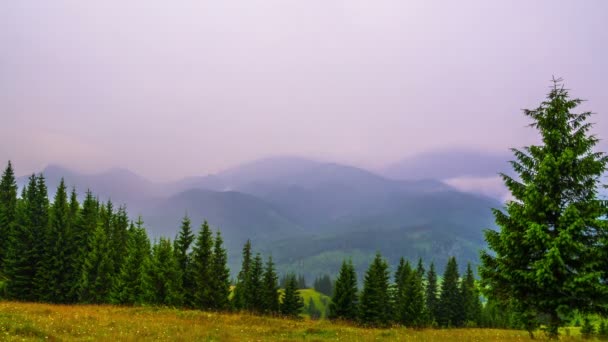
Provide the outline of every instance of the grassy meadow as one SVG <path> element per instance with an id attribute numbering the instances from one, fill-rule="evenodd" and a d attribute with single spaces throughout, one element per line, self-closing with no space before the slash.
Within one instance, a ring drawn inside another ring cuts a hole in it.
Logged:
<path id="1" fill-rule="evenodd" d="M 142 341 L 155 340 L 178 341 L 319 341 L 327 340 L 342 341 L 372 341 L 379 340 L 402 341 L 522 341 L 529 340 L 527 333 L 522 331 L 483 329 L 429 329 L 418 331 L 400 327 L 385 329 L 375 329 L 363 328 L 344 323 L 331 323 L 325 320 L 293 320 L 233 313 L 212 313 L 193 310 L 184 310 L 150 307 L 122 307 L 106 305 L 57 305 L 33 303 L 0 302 L 0 341 Z M 566 336 L 566 330 L 562 334 L 562 340 L 581 340 L 577 335 L 576 328 L 570 328 L 570 336 Z M 539 334 L 539 340 L 544 338 Z"/>

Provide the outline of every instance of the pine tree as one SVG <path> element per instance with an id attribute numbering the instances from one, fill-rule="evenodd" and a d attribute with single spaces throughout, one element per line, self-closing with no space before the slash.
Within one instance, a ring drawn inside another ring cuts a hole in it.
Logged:
<path id="1" fill-rule="evenodd" d="M 126 304 L 130 305 L 137 304 L 143 304 L 146 300 L 146 290 L 145 286 L 146 276 L 146 266 L 150 264 L 151 252 L 150 242 L 140 216 L 136 226 L 131 224 L 128 234 L 129 236 L 127 244 L 127 254 L 114 284 L 111 295 L 112 302 L 116 304 Z"/>
<path id="2" fill-rule="evenodd" d="M 117 276 L 119 273 L 127 253 L 128 230 L 129 226 L 129 220 L 126 208 L 127 206 L 121 205 L 111 219 L 111 233 L 110 244 L 113 246 L 111 255 L 114 261 L 114 268 L 113 275 Z"/>
<path id="3" fill-rule="evenodd" d="M 242 263 L 241 269 L 237 277 L 237 280 L 234 292 L 233 303 L 234 308 L 239 309 L 246 309 L 249 307 L 249 303 L 247 301 L 248 295 L 246 294 L 248 286 L 248 283 L 251 265 L 251 243 L 248 239 L 243 248 L 242 257 L 243 258 Z"/>
<path id="4" fill-rule="evenodd" d="M 410 272 L 405 284 L 402 308 L 402 322 L 406 327 L 422 328 L 427 324 L 428 318 L 425 305 L 424 290 L 423 282 L 421 274 L 422 271 L 418 269 L 419 270 Z"/>
<path id="5" fill-rule="evenodd" d="M 194 292 L 194 283 L 191 262 L 192 264 L 191 256 L 189 252 L 191 246 L 194 240 L 195 236 L 191 228 L 191 222 L 189 217 L 186 214 L 183 219 L 178 237 L 174 240 L 174 249 L 179 267 L 180 271 L 182 274 L 182 294 L 185 306 L 190 307 L 194 306 L 194 299 L 192 295 Z"/>
<path id="6" fill-rule="evenodd" d="M 194 245 L 192 253 L 192 271 L 194 283 L 194 290 L 193 295 L 195 306 L 200 309 L 207 309 L 212 308 L 213 304 L 211 281 L 212 276 L 213 242 L 213 235 L 206 220 L 202 225 Z"/>
<path id="7" fill-rule="evenodd" d="M 417 269 L 416 269 L 419 275 L 423 280 L 426 272 L 423 263 L 422 258 L 419 258 L 417 266 Z"/>
<path id="8" fill-rule="evenodd" d="M 153 304 L 171 306 L 180 306 L 182 301 L 180 290 L 181 286 L 181 275 L 178 268 L 177 262 L 174 256 L 173 245 L 169 239 L 162 238 L 152 246 L 152 256 L 145 265 L 144 280 L 143 284 L 147 301 Z"/>
<path id="9" fill-rule="evenodd" d="M 260 254 L 258 252 L 252 262 L 251 267 L 249 274 L 249 278 L 247 282 L 247 286 L 245 294 L 246 296 L 246 302 L 249 306 L 248 309 L 257 312 L 261 312 L 263 309 L 263 288 L 262 284 L 263 278 L 263 262 Z"/>
<path id="10" fill-rule="evenodd" d="M 426 309 L 429 321 L 432 324 L 437 322 L 438 310 L 438 288 L 437 275 L 435 271 L 434 263 L 431 262 L 428 273 L 427 271 L 426 290 L 425 296 L 426 302 Z"/>
<path id="11" fill-rule="evenodd" d="M 9 161 L 0 181 L 0 276 L 4 270 L 4 260 L 5 260 L 10 241 L 10 236 L 16 222 L 17 210 L 17 186 L 13 168 L 11 162 Z"/>
<path id="12" fill-rule="evenodd" d="M 74 273 L 71 287 L 69 291 L 68 297 L 74 300 L 78 300 L 85 261 L 91 249 L 91 242 L 98 223 L 99 204 L 89 189 L 87 191 L 81 209 L 72 222 L 72 237 L 76 247 L 75 248 L 72 263 L 72 268 Z"/>
<path id="13" fill-rule="evenodd" d="M 322 276 L 315 279 L 313 286 L 315 290 L 319 292 L 328 296 L 331 296 L 333 292 L 333 287 L 331 279 L 329 275 L 326 274 Z"/>
<path id="14" fill-rule="evenodd" d="M 461 283 L 461 294 L 463 303 L 464 319 L 467 324 L 477 326 L 480 324 L 481 312 L 481 304 L 473 272 L 470 263 L 467 266 L 466 274 Z"/>
<path id="15" fill-rule="evenodd" d="M 306 289 L 308 288 L 306 283 L 306 279 L 305 279 L 304 275 L 300 274 L 299 276 L 298 274 L 297 281 L 298 285 L 298 289 Z"/>
<path id="16" fill-rule="evenodd" d="M 211 296 L 212 303 L 211 308 L 217 310 L 226 310 L 229 308 L 230 278 L 230 272 L 227 266 L 227 253 L 223 246 L 223 240 L 220 231 L 218 230 L 215 237 L 211 269 Z"/>
<path id="17" fill-rule="evenodd" d="M 71 242 L 70 221 L 70 209 L 68 201 L 66 187 L 62 178 L 56 192 L 53 204 L 50 209 L 49 225 L 44 238 L 44 243 L 43 258 L 38 271 L 37 285 L 38 290 L 41 295 L 40 299 L 47 302 L 64 303 L 68 301 L 67 295 L 72 284 L 70 282 L 72 274 L 72 261 L 73 246 L 69 243 Z"/>
<path id="18" fill-rule="evenodd" d="M 406 303 L 406 297 L 407 293 L 406 289 L 411 278 L 410 276 L 413 272 L 410 263 L 401 256 L 399 264 L 395 273 L 395 282 L 394 305 L 394 320 L 403 324 L 407 323 L 406 322 L 406 317 L 407 312 L 405 307 Z"/>
<path id="19" fill-rule="evenodd" d="M 47 239 L 49 227 L 49 214 L 50 210 L 47 187 L 44 175 L 40 174 L 36 178 L 36 190 L 29 194 L 33 196 L 29 201 L 29 217 L 28 221 L 30 226 L 31 233 L 34 238 L 34 242 L 32 247 L 34 258 L 33 259 L 35 269 L 33 298 L 40 300 L 44 298 L 44 286 L 43 281 L 49 276 L 45 274 L 44 264 L 46 257 L 47 245 Z"/>
<path id="20" fill-rule="evenodd" d="M 555 80 L 547 98 L 537 109 L 523 111 L 532 121 L 531 126 L 539 132 L 543 144 L 526 147 L 522 150 L 512 149 L 516 160 L 510 163 L 519 177 L 514 178 L 502 173 L 503 180 L 515 199 L 507 203 L 505 211 L 494 209 L 494 215 L 500 231 L 486 230 L 485 235 L 491 253 L 483 252 L 481 256 L 482 266 L 480 274 L 488 295 L 505 302 L 512 300 L 519 302 L 514 306 L 530 321 L 535 321 L 540 314 L 549 315 L 548 332 L 553 337 L 557 336 L 559 327 L 563 324 L 562 315 L 566 309 L 589 312 L 602 311 L 608 300 L 608 272 L 606 203 L 597 197 L 601 176 L 605 173 L 608 157 L 603 153 L 593 152 L 600 139 L 590 133 L 593 124 L 587 122 L 592 112 L 576 113 L 572 112 L 582 101 L 578 99 L 571 99 L 559 80 Z M 530 334 L 537 325 L 529 325 Z"/>
<path id="21" fill-rule="evenodd" d="M 311 320 L 316 320 L 321 319 L 322 315 L 321 311 L 317 308 L 312 298 L 313 297 L 309 298 L 308 304 L 306 306 L 306 311 L 309 316 Z"/>
<path id="22" fill-rule="evenodd" d="M 332 319 L 356 320 L 358 316 L 357 278 L 352 261 L 347 261 L 349 262 L 343 261 L 339 274 L 336 280 L 333 294 L 331 302 L 329 306 L 329 317 Z"/>
<path id="23" fill-rule="evenodd" d="M 113 284 L 113 272 L 114 268 L 113 261 L 109 252 L 111 248 L 106 230 L 100 221 L 90 240 L 90 251 L 88 252 L 83 265 L 83 269 L 79 287 L 79 298 L 81 302 L 98 304 L 101 303 L 106 303 L 110 301 L 110 294 Z"/>
<path id="24" fill-rule="evenodd" d="M 263 303 L 262 312 L 268 314 L 275 314 L 279 312 L 279 294 L 278 277 L 275 271 L 274 264 L 271 256 L 269 256 L 264 269 L 263 276 L 263 292 L 262 290 Z"/>
<path id="25" fill-rule="evenodd" d="M 297 318 L 301 312 L 304 306 L 302 297 L 300 296 L 298 286 L 298 282 L 296 276 L 293 274 L 288 275 L 285 289 L 282 302 L 280 306 L 280 310 L 282 315 L 288 317 Z"/>
<path id="26" fill-rule="evenodd" d="M 391 313 L 389 293 L 389 272 L 387 262 L 381 257 L 380 253 L 377 253 L 365 276 L 364 282 L 364 286 L 360 301 L 360 319 L 364 324 L 374 326 L 385 326 L 389 324 L 391 319 Z"/>
<path id="27" fill-rule="evenodd" d="M 457 263 L 455 258 L 451 257 L 448 261 L 441 286 L 441 292 L 439 300 L 439 308 L 437 313 L 438 323 L 444 327 L 458 327 L 462 325 L 463 321 L 463 306 L 461 293 L 459 283 L 459 276 Z"/>

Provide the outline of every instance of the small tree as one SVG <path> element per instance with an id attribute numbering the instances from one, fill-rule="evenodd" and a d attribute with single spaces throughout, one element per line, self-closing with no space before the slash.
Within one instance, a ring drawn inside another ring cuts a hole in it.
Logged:
<path id="1" fill-rule="evenodd" d="M 448 261 L 443 279 L 439 301 L 439 308 L 437 313 L 438 317 L 438 322 L 441 326 L 448 327 L 457 327 L 462 325 L 463 321 L 463 305 L 459 282 L 459 276 L 457 263 L 455 258 L 451 257 Z"/>
<path id="2" fill-rule="evenodd" d="M 336 280 L 333 294 L 329 308 L 329 317 L 332 319 L 342 319 L 354 321 L 357 317 L 358 312 L 357 293 L 357 279 L 355 270 L 351 260 L 347 261 L 343 261 L 338 277 Z"/>
<path id="3" fill-rule="evenodd" d="M 365 275 L 364 286 L 360 301 L 360 319 L 364 324 L 374 326 L 385 326 L 389 324 L 391 320 L 391 311 L 389 293 L 389 275 L 388 264 L 378 252 Z"/>
<path id="4" fill-rule="evenodd" d="M 298 282 L 294 274 L 290 274 L 287 278 L 286 285 L 282 302 L 280 308 L 281 314 L 288 317 L 297 318 L 304 307 L 303 300 L 299 293 Z"/>
<path id="5" fill-rule="evenodd" d="M 483 252 L 481 256 L 482 264 L 480 271 L 486 294 L 504 302 L 516 301 L 514 306 L 528 322 L 535 323 L 540 315 L 549 316 L 548 332 L 551 337 L 557 337 L 559 328 L 563 323 L 563 318 L 571 309 L 590 313 L 604 310 L 608 301 L 607 233 L 608 229 L 606 203 L 597 199 L 601 176 L 605 173 L 608 157 L 593 150 L 599 140 L 589 132 L 593 125 L 587 121 L 592 112 L 574 113 L 574 109 L 581 103 L 581 99 L 571 99 L 559 80 L 555 80 L 547 98 L 537 109 L 523 111 L 532 121 L 531 126 L 539 132 L 543 144 L 526 147 L 522 150 L 512 149 L 516 160 L 511 163 L 519 179 L 501 174 L 514 199 L 506 204 L 505 211 L 495 209 L 494 214 L 499 231 L 487 230 L 485 234 L 489 249 L 494 252 Z M 537 324 L 529 324 L 528 329 L 531 334 Z"/>
<path id="6" fill-rule="evenodd" d="M 279 312 L 279 294 L 278 277 L 275 271 L 274 264 L 271 256 L 269 256 L 264 269 L 263 276 L 263 289 L 262 293 L 263 299 L 263 306 L 262 311 L 267 314 L 275 314 Z"/>
<path id="7" fill-rule="evenodd" d="M 434 263 L 431 263 L 428 272 L 427 271 L 426 290 L 425 296 L 426 302 L 426 307 L 428 318 L 430 323 L 433 324 L 437 322 L 438 302 L 438 288 L 437 275 L 435 269 Z"/>

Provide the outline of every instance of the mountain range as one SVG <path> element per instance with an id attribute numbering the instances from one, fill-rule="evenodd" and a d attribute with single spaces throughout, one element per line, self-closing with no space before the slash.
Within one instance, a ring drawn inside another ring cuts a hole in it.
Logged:
<path id="1" fill-rule="evenodd" d="M 426 173 L 412 170 L 441 165 L 426 158 L 426 164 L 402 163 L 377 173 L 350 166 L 292 157 L 267 158 L 247 163 L 213 175 L 186 178 L 175 182 L 159 183 L 150 181 L 128 170 L 113 169 L 97 174 L 83 174 L 58 166 L 50 166 L 43 170 L 51 195 L 63 176 L 68 186 L 74 186 L 81 196 L 88 188 L 103 201 L 110 199 L 117 204 L 127 204 L 131 216 L 142 215 L 151 237 L 167 236 L 174 237 L 185 214 L 190 217 L 196 229 L 206 219 L 212 227 L 221 229 L 229 255 L 229 265 L 235 274 L 239 269 L 241 247 L 247 239 L 251 239 L 255 250 L 273 256 L 280 272 L 293 271 L 311 279 L 323 273 L 336 274 L 343 259 L 351 257 L 361 275 L 376 252 L 381 252 L 394 265 L 402 255 L 413 261 L 420 257 L 427 262 L 434 261 L 441 270 L 449 256 L 455 255 L 463 267 L 469 262 L 476 263 L 480 249 L 484 247 L 483 230 L 494 226 L 491 209 L 502 207 L 500 200 L 477 193 L 459 191 L 441 180 L 462 176 L 463 169 L 455 166 L 452 174 L 445 167 L 440 173 L 426 172 L 430 177 L 421 177 Z M 20 177 L 18 182 L 23 185 L 28 177 Z M 444 158 L 440 153 L 433 158 Z"/>

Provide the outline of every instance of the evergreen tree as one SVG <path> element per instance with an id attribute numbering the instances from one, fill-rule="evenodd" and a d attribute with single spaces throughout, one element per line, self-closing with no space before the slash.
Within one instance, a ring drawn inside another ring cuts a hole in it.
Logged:
<path id="1" fill-rule="evenodd" d="M 263 289 L 262 293 L 263 301 L 263 305 L 262 312 L 269 314 L 275 314 L 279 312 L 279 294 L 278 277 L 276 273 L 273 261 L 271 256 L 269 256 L 264 269 L 263 276 Z"/>
<path id="2" fill-rule="evenodd" d="M 217 310 L 226 310 L 229 308 L 230 278 L 230 272 L 227 266 L 227 253 L 223 246 L 223 241 L 219 229 L 216 233 L 213 252 L 211 270 L 211 293 L 210 298 L 212 303 L 211 308 Z"/>
<path id="3" fill-rule="evenodd" d="M 378 326 L 384 326 L 388 325 L 391 319 L 391 309 L 389 304 L 390 300 L 389 295 L 389 272 L 387 262 L 381 257 L 380 253 L 377 253 L 365 276 L 364 282 L 364 286 L 360 301 L 360 318 L 363 323 L 367 325 Z"/>
<path id="4" fill-rule="evenodd" d="M 109 243 L 109 239 L 102 223 L 100 221 L 90 239 L 90 251 L 88 252 L 83 265 L 83 269 L 79 287 L 79 297 L 81 302 L 98 304 L 110 302 L 110 291 L 112 290 L 113 282 L 112 274 L 114 269 L 113 261 L 109 252 L 112 247 Z"/>
<path id="5" fill-rule="evenodd" d="M 169 239 L 161 238 L 152 248 L 152 256 L 145 265 L 144 281 L 143 284 L 147 301 L 153 304 L 171 306 L 176 306 L 181 305 L 182 299 L 180 295 L 181 281 L 181 275 L 178 268 L 177 262 L 174 256 L 173 245 Z"/>
<path id="6" fill-rule="evenodd" d="M 246 302 L 248 305 L 247 309 L 251 310 L 255 312 L 261 312 L 263 309 L 263 288 L 262 284 L 263 278 L 263 262 L 260 254 L 258 252 L 252 262 L 251 267 L 249 274 L 249 278 L 247 282 L 247 286 L 245 294 L 246 296 Z"/>
<path id="7" fill-rule="evenodd" d="M 428 317 L 430 323 L 437 323 L 438 307 L 438 288 L 437 275 L 435 271 L 434 263 L 431 263 L 427 274 L 426 287 L 425 300 L 426 298 L 426 310 Z"/>
<path id="8" fill-rule="evenodd" d="M 127 253 L 127 243 L 129 236 L 128 234 L 129 222 L 126 206 L 121 205 L 111 219 L 111 233 L 110 244 L 113 246 L 111 255 L 114 261 L 114 266 L 113 275 L 117 276 L 119 273 Z"/>
<path id="9" fill-rule="evenodd" d="M 339 274 L 336 280 L 333 294 L 331 302 L 329 306 L 329 317 L 333 319 L 341 319 L 355 321 L 358 315 L 357 278 L 352 261 L 347 261 L 349 262 L 343 261 Z"/>
<path id="10" fill-rule="evenodd" d="M 457 263 L 455 258 L 451 257 L 448 261 L 441 286 L 441 292 L 439 300 L 439 308 L 437 314 L 438 323 L 444 327 L 458 327 L 462 325 L 463 321 L 463 306 L 461 293 L 459 283 L 459 276 Z"/>
<path id="11" fill-rule="evenodd" d="M 605 154 L 592 151 L 600 140 L 590 133 L 593 124 L 587 122 L 592 112 L 573 113 L 582 100 L 571 99 L 559 80 L 554 80 L 554 84 L 545 101 L 535 110 L 524 110 L 525 115 L 532 120 L 531 127 L 538 129 L 543 144 L 526 147 L 522 150 L 512 149 L 516 160 L 510 163 L 519 177 L 514 178 L 502 173 L 503 180 L 515 199 L 507 203 L 505 211 L 494 209 L 494 215 L 500 231 L 488 230 L 484 233 L 491 253 L 483 252 L 481 256 L 482 266 L 480 274 L 488 295 L 502 301 L 514 300 L 518 302 L 515 307 L 530 321 L 535 321 L 540 314 L 549 315 L 548 332 L 553 337 L 557 336 L 559 327 L 563 324 L 563 315 L 569 310 L 592 312 L 604 310 L 608 299 L 608 272 L 606 203 L 597 199 L 601 176 L 605 173 L 608 158 Z M 537 325 L 529 325 L 530 334 Z"/>
<path id="12" fill-rule="evenodd" d="M 464 278 L 461 283 L 461 294 L 464 307 L 464 320 L 467 324 L 476 326 L 480 324 L 481 312 L 481 304 L 473 272 L 470 263 L 467 266 L 466 274 Z"/>
<path id="13" fill-rule="evenodd" d="M 249 307 L 249 303 L 247 301 L 248 296 L 247 293 L 248 283 L 250 275 L 251 263 L 251 243 L 248 239 L 243 248 L 242 257 L 243 258 L 242 263 L 241 269 L 237 277 L 237 280 L 234 292 L 233 302 L 233 306 L 237 309 L 246 309 Z"/>
<path id="14" fill-rule="evenodd" d="M 130 305 L 137 304 L 143 304 L 146 300 L 146 290 L 144 282 L 146 281 L 146 266 L 150 264 L 151 252 L 150 242 L 140 216 L 136 226 L 131 224 L 128 234 L 129 236 L 127 244 L 127 254 L 114 284 L 111 295 L 112 302 L 116 304 L 126 304 Z"/>
<path id="15" fill-rule="evenodd" d="M 425 279 L 424 278 L 426 272 L 423 263 L 422 258 L 419 258 L 417 266 L 417 269 L 416 269 L 418 273 L 421 278 L 421 279 Z M 424 284 L 424 281 L 423 282 Z"/>
<path id="16" fill-rule="evenodd" d="M 17 186 L 14 173 L 10 160 L 0 180 L 0 276 L 4 270 L 4 261 L 9 248 L 10 238 L 13 228 L 16 223 L 17 213 Z"/>
<path id="17" fill-rule="evenodd" d="M 592 337 L 595 333 L 595 326 L 593 325 L 588 317 L 585 317 L 583 321 L 583 325 L 582 325 L 580 330 L 582 338 L 588 339 Z"/>
<path id="18" fill-rule="evenodd" d="M 191 228 L 191 222 L 189 217 L 186 214 L 183 219 L 178 237 L 174 240 L 174 249 L 179 267 L 180 271 L 182 274 L 182 288 L 183 286 L 182 294 L 185 306 L 190 307 L 194 306 L 194 299 L 192 295 L 195 289 L 191 264 L 191 256 L 189 252 L 191 246 L 194 240 L 195 236 Z"/>
<path id="19" fill-rule="evenodd" d="M 298 285 L 298 289 L 306 289 L 308 288 L 306 283 L 306 279 L 305 279 L 304 275 L 300 274 L 299 276 L 298 274 L 297 281 Z"/>
<path id="20" fill-rule="evenodd" d="M 331 296 L 333 292 L 333 287 L 331 279 L 329 275 L 326 274 L 322 276 L 317 278 L 316 278 L 313 286 L 315 290 L 319 292 L 328 296 Z"/>
<path id="21" fill-rule="evenodd" d="M 402 308 L 401 310 L 402 314 L 402 322 L 406 327 L 423 328 L 427 323 L 428 318 L 425 305 L 424 290 L 423 282 L 420 268 L 419 270 L 410 272 L 405 284 Z"/>
<path id="22" fill-rule="evenodd" d="M 399 264 L 395 273 L 394 313 L 394 317 L 395 321 L 405 324 L 406 322 L 406 317 L 405 317 L 407 313 L 405 305 L 406 305 L 406 299 L 408 283 L 411 279 L 410 275 L 413 273 L 410 263 L 401 256 Z"/>
<path id="23" fill-rule="evenodd" d="M 312 298 L 309 298 L 308 304 L 306 306 L 306 311 L 309 316 L 312 320 L 317 320 L 321 318 L 322 314 L 320 310 L 316 307 Z"/>
<path id="24" fill-rule="evenodd" d="M 29 194 L 33 196 L 29 201 L 29 217 L 28 221 L 32 236 L 34 237 L 34 242 L 32 247 L 35 261 L 33 260 L 36 273 L 34 279 L 34 290 L 33 297 L 37 300 L 43 299 L 44 281 L 49 276 L 45 273 L 46 269 L 43 265 L 45 261 L 48 244 L 48 239 L 47 239 L 49 227 L 49 213 L 50 209 L 48 197 L 48 193 L 45 179 L 43 175 L 39 174 L 36 178 L 36 190 Z"/>
<path id="25" fill-rule="evenodd" d="M 212 288 L 212 276 L 213 243 L 213 235 L 206 220 L 202 225 L 194 245 L 192 253 L 192 271 L 194 283 L 194 289 L 193 298 L 194 296 L 195 307 L 202 309 L 208 309 L 213 307 Z"/>
<path id="26" fill-rule="evenodd" d="M 38 271 L 37 285 L 41 300 L 49 302 L 64 303 L 68 301 L 67 296 L 72 285 L 70 281 L 72 277 L 72 255 L 74 246 L 71 245 L 70 219 L 71 213 L 67 195 L 66 186 L 62 178 L 56 192 L 53 204 L 50 210 L 50 216 L 48 228 L 44 237 L 44 243 L 43 258 L 40 264 Z"/>
<path id="27" fill-rule="evenodd" d="M 74 272 L 72 283 L 68 296 L 70 299 L 78 300 L 85 261 L 91 249 L 92 236 L 94 235 L 98 222 L 99 204 L 89 189 L 87 191 L 81 209 L 73 220 L 72 225 L 73 229 L 71 234 L 75 247 L 72 263 L 72 268 Z M 73 208 L 72 213 L 73 216 Z"/>
<path id="28" fill-rule="evenodd" d="M 282 302 L 280 308 L 281 314 L 288 317 L 297 318 L 304 307 L 303 300 L 299 293 L 298 282 L 294 274 L 290 274 L 287 278 L 287 280 Z"/>

